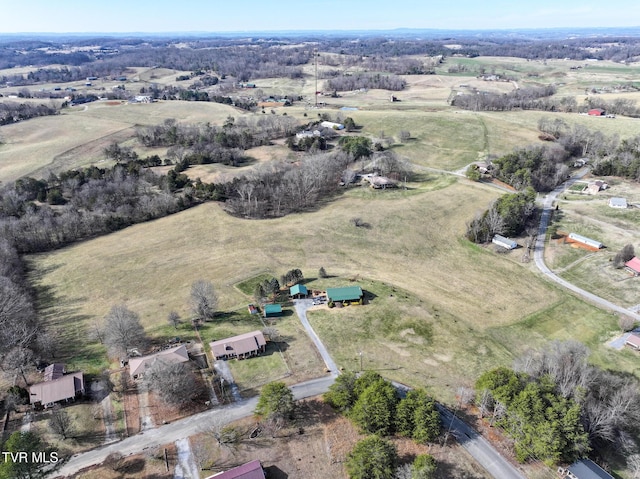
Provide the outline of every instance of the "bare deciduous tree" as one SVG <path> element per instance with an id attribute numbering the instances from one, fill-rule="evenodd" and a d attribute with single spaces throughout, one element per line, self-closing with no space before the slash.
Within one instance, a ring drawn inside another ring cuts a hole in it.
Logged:
<path id="1" fill-rule="evenodd" d="M 2 363 L 2 369 L 6 372 L 13 374 L 19 374 L 22 378 L 27 387 L 29 384 L 26 374 L 30 371 L 35 369 L 35 361 L 33 351 L 30 349 L 22 347 L 15 347 L 8 352 L 4 357 L 4 361 Z"/>
<path id="2" fill-rule="evenodd" d="M 130 349 L 144 347 L 147 340 L 144 330 L 136 313 L 130 310 L 124 305 L 114 305 L 105 318 L 104 329 L 104 343 L 107 347 L 109 354 L 114 357 L 126 355 Z"/>
<path id="3" fill-rule="evenodd" d="M 202 280 L 197 280 L 191 285 L 190 302 L 191 308 L 194 314 L 197 318 L 205 321 L 213 318 L 215 314 L 217 305 L 217 298 L 213 286 L 210 281 Z"/>
<path id="4" fill-rule="evenodd" d="M 182 322 L 182 321 L 179 315 L 176 311 L 171 311 L 168 315 L 167 319 L 168 323 L 174 327 L 176 329 L 178 329 L 178 327 Z"/>
<path id="5" fill-rule="evenodd" d="M 197 384 L 193 373 L 185 363 L 171 363 L 158 359 L 145 371 L 144 380 L 144 384 L 151 390 L 157 394 L 165 403 L 180 407 L 186 405 L 197 391 Z"/>
<path id="6" fill-rule="evenodd" d="M 66 410 L 58 406 L 57 406 L 51 411 L 51 415 L 48 421 L 48 424 L 53 433 L 59 436 L 64 440 L 66 440 L 74 434 L 75 428 L 72 419 Z"/>

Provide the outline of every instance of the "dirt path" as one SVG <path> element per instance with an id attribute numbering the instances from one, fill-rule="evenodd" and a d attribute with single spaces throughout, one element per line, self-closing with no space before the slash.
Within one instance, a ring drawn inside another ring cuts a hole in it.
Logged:
<path id="1" fill-rule="evenodd" d="M 190 443 L 188 438 L 177 440 L 175 443 L 177 451 L 177 462 L 174 473 L 174 479 L 199 479 L 200 477 L 199 468 L 198 468 L 192 453 Z"/>
<path id="2" fill-rule="evenodd" d="M 113 409 L 110 395 L 107 395 L 101 402 L 103 413 L 103 420 L 105 428 L 105 436 L 104 443 L 107 444 L 118 440 L 116 435 L 116 431 L 113 413 Z"/>
<path id="3" fill-rule="evenodd" d="M 154 428 L 155 426 L 151 413 L 151 408 L 149 400 L 149 390 L 142 384 L 138 384 L 139 392 L 139 401 L 140 421 L 141 431 L 143 431 Z"/>

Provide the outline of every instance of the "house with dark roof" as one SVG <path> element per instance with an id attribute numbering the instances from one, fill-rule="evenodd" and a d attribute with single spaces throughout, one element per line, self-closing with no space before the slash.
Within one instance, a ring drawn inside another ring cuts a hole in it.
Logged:
<path id="1" fill-rule="evenodd" d="M 558 472 L 561 478 L 574 479 L 614 479 L 613 476 L 608 473 L 594 462 L 588 459 L 582 459 L 577 461 L 567 468 L 559 468 Z"/>
<path id="2" fill-rule="evenodd" d="M 363 292 L 360 286 L 347 286 L 349 287 L 328 288 L 326 291 L 328 301 L 337 302 L 347 301 L 350 302 L 357 302 L 363 298 Z"/>
<path id="3" fill-rule="evenodd" d="M 30 403 L 34 405 L 41 405 L 44 407 L 50 407 L 59 402 L 67 402 L 74 399 L 78 396 L 84 394 L 84 380 L 82 372 L 76 372 L 30 386 Z"/>
<path id="4" fill-rule="evenodd" d="M 265 479 L 265 474 L 263 469 L 259 460 L 255 460 L 229 470 L 215 474 L 206 478 L 207 479 Z"/>
<path id="5" fill-rule="evenodd" d="M 211 342 L 210 345 L 213 355 L 216 360 L 237 359 L 243 359 L 258 355 L 266 351 L 266 341 L 261 331 L 255 331 L 220 340 Z"/>
<path id="6" fill-rule="evenodd" d="M 183 363 L 189 361 L 188 353 L 185 345 L 180 345 L 175 347 L 163 350 L 146 356 L 134 357 L 129 359 L 130 375 L 135 379 L 142 377 L 147 369 L 150 367 L 159 359 L 169 363 Z"/>

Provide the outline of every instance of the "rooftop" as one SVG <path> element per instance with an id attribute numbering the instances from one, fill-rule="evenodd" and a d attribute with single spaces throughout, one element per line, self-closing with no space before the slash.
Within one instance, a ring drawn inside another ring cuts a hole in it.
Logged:
<path id="1" fill-rule="evenodd" d="M 229 470 L 215 474 L 206 478 L 207 479 L 265 479 L 265 475 L 259 460 L 255 460 Z"/>
<path id="2" fill-rule="evenodd" d="M 364 295 L 360 286 L 349 286 L 347 287 L 331 288 L 327 288 L 326 292 L 327 294 L 327 298 L 332 301 L 345 301 L 358 300 Z"/>
<path id="3" fill-rule="evenodd" d="M 185 345 L 180 345 L 172 348 L 163 350 L 156 353 L 140 357 L 129 358 L 130 373 L 131 377 L 141 374 L 155 362 L 155 360 L 161 357 L 164 361 L 174 363 L 181 363 L 189 361 L 188 353 Z"/>

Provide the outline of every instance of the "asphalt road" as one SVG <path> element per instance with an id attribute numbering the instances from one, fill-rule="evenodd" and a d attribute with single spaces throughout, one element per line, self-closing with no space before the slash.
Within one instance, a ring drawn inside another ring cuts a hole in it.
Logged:
<path id="1" fill-rule="evenodd" d="M 206 430 L 210 427 L 221 422 L 229 423 L 253 414 L 258 398 L 254 397 L 250 399 L 213 409 L 152 429 L 147 430 L 134 436 L 126 438 L 121 441 L 80 454 L 74 456 L 50 477 L 65 477 L 78 472 L 83 469 L 102 462 L 110 453 L 118 452 L 126 456 L 134 454 L 182 439 Z M 297 384 L 291 387 L 294 396 L 297 400 L 319 395 L 326 392 L 335 379 L 333 375 L 323 377 Z"/>
<path id="2" fill-rule="evenodd" d="M 545 264 L 544 257 L 544 252 L 546 232 L 550 221 L 553 210 L 553 205 L 558 195 L 564 191 L 579 179 L 583 177 L 589 170 L 584 168 L 566 182 L 561 185 L 548 194 L 544 200 L 540 224 L 534 250 L 534 257 L 535 263 L 539 270 L 549 279 L 574 292 L 599 307 L 625 315 L 633 318 L 637 321 L 640 321 L 640 315 L 576 286 L 557 275 Z"/>
<path id="3" fill-rule="evenodd" d="M 439 410 L 442 418 L 444 431 L 449 431 L 464 448 L 473 456 L 475 460 L 491 474 L 495 479 L 527 479 L 517 469 L 500 455 L 497 450 L 492 447 L 486 439 L 464 422 L 458 418 L 450 411 L 442 406 L 438 405 Z"/>

